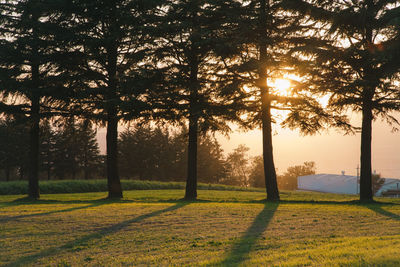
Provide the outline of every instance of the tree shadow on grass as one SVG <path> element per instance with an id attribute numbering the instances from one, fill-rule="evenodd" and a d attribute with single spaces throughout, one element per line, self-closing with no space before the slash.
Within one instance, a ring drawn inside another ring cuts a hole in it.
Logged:
<path id="1" fill-rule="evenodd" d="M 12 201 L 4 202 L 0 202 L 0 209 L 3 208 L 18 206 L 23 205 L 35 205 L 58 204 L 90 204 L 105 203 L 103 204 L 110 203 L 150 203 L 178 203 L 183 201 L 186 202 L 205 202 L 203 203 L 210 202 L 217 202 L 219 201 L 205 200 L 201 199 L 193 201 L 188 201 L 184 199 L 174 199 L 176 198 L 168 199 L 156 199 L 152 200 L 146 199 L 114 199 L 104 198 L 81 200 L 77 199 L 71 200 L 44 199 L 33 200 L 27 197 L 22 197 L 24 198 L 19 198 Z"/>
<path id="2" fill-rule="evenodd" d="M 77 204 L 90 204 L 85 206 L 75 207 L 59 210 L 49 211 L 47 212 L 30 214 L 13 216 L 1 217 L 0 219 L 0 223 L 15 220 L 32 217 L 44 216 L 56 213 L 60 213 L 89 208 L 114 203 L 124 203 L 127 201 L 116 199 L 106 199 L 106 198 L 91 200 L 51 200 L 45 199 L 33 200 L 27 197 L 23 197 L 10 202 L 5 203 L 2 207 L 7 207 L 23 205 L 38 205 L 57 204 L 61 205 L 66 204 L 66 205 Z"/>
<path id="3" fill-rule="evenodd" d="M 76 207 L 66 208 L 68 209 L 57 210 L 40 213 L 27 214 L 23 215 L 11 216 L 0 217 L 0 223 L 3 223 L 16 220 L 27 218 L 44 216 L 58 213 L 62 213 L 67 212 L 95 207 L 103 205 L 108 203 L 104 201 L 100 202 L 100 201 L 89 205 Z"/>
<path id="4" fill-rule="evenodd" d="M 266 202 L 263 210 L 256 217 L 251 225 L 243 235 L 233 246 L 231 250 L 224 260 L 215 265 L 222 266 L 237 266 L 247 259 L 249 254 L 266 229 L 273 217 L 275 212 L 279 206 L 279 202 Z"/>
<path id="5" fill-rule="evenodd" d="M 390 212 L 386 210 L 382 209 L 381 205 L 365 205 L 365 207 L 371 210 L 384 216 L 386 216 L 393 219 L 400 221 L 400 215 Z"/>
<path id="6" fill-rule="evenodd" d="M 19 198 L 12 201 L 4 202 L 0 203 L 0 208 L 15 207 L 15 206 L 26 205 L 35 205 L 54 204 L 91 204 L 108 201 L 107 199 L 101 198 L 103 199 L 87 200 L 62 200 L 42 199 L 32 199 L 28 197 L 21 197 L 23 198 Z"/>
<path id="7" fill-rule="evenodd" d="M 178 200 L 174 199 L 166 200 L 160 200 L 156 202 L 145 202 L 133 200 L 121 199 L 110 199 L 106 198 L 93 200 L 48 200 L 44 199 L 34 200 L 24 197 L 15 200 L 7 203 L 1 207 L 8 207 L 22 205 L 35 205 L 58 204 L 64 204 L 68 205 L 73 204 L 90 204 L 85 206 L 66 208 L 68 209 L 57 210 L 40 213 L 26 214 L 27 215 L 8 216 L 0 217 L 0 223 L 3 223 L 15 220 L 26 218 L 44 216 L 57 213 L 61 213 L 90 208 L 113 203 L 176 203 L 189 202 L 182 199 Z M 190 201 L 190 202 L 195 203 L 209 203 L 213 201 L 198 199 L 200 200 Z"/>
<path id="8" fill-rule="evenodd" d="M 20 266 L 24 265 L 31 264 L 40 259 L 45 257 L 54 255 L 63 250 L 68 249 L 72 249 L 75 247 L 82 245 L 86 245 L 90 241 L 94 240 L 99 239 L 107 235 L 115 233 L 125 228 L 131 224 L 142 221 L 148 218 L 160 215 L 160 214 L 176 210 L 190 204 L 190 202 L 179 202 L 174 205 L 164 209 L 159 210 L 136 217 L 113 225 L 102 228 L 96 232 L 82 237 L 69 242 L 63 245 L 58 247 L 54 247 L 43 250 L 38 253 L 20 258 L 13 262 L 4 265 L 4 267 L 9 266 Z"/>

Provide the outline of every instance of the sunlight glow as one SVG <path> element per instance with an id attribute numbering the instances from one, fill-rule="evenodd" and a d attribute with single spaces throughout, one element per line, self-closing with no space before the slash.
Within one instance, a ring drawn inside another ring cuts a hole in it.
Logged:
<path id="1" fill-rule="evenodd" d="M 292 85 L 291 84 L 290 80 L 289 80 L 285 78 L 276 78 L 278 79 L 269 80 L 268 83 L 269 86 L 272 87 L 277 95 L 283 95 L 287 96 L 288 95 Z"/>
<path id="2" fill-rule="evenodd" d="M 285 79 L 276 79 L 274 83 L 274 87 L 280 91 L 282 91 L 280 92 L 286 91 L 290 88 L 291 84 L 291 82 L 289 80 Z"/>

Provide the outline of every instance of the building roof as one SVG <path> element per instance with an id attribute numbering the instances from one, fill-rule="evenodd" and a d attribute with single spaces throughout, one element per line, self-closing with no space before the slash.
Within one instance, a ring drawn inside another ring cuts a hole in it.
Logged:
<path id="1" fill-rule="evenodd" d="M 315 174 L 317 175 L 298 176 L 298 189 L 302 190 L 322 192 L 330 193 L 347 194 L 359 194 L 359 184 L 358 180 L 356 176 L 343 175 L 327 174 Z M 391 190 L 396 190 L 400 189 L 400 179 L 396 179 L 384 178 L 385 182 L 381 188 L 377 191 L 376 195 L 382 195 L 382 193 Z"/>

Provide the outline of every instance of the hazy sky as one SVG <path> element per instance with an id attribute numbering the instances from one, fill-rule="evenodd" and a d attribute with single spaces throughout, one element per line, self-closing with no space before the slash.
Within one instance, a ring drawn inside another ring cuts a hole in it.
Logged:
<path id="1" fill-rule="evenodd" d="M 356 170 L 360 157 L 360 134 L 350 135 L 345 136 L 341 133 L 333 130 L 318 135 L 310 136 L 301 136 L 298 132 L 276 128 L 273 138 L 275 164 L 278 169 L 278 173 L 283 173 L 288 166 L 298 165 L 306 161 L 316 161 L 317 173 L 321 173 L 340 174 L 342 170 L 349 175 L 356 175 Z M 377 173 L 381 173 L 383 177 L 390 178 L 400 178 L 400 133 L 392 133 L 390 127 L 378 121 L 373 124 L 372 159 L 372 167 Z M 225 151 L 229 152 L 241 142 L 251 148 L 251 155 L 258 155 L 262 153 L 262 149 L 261 145 L 262 139 L 261 133 L 258 129 L 247 133 L 236 133 L 232 134 L 229 140 L 222 138 L 219 139 Z"/>
<path id="2" fill-rule="evenodd" d="M 298 132 L 280 128 L 275 126 L 273 139 L 275 164 L 279 174 L 283 173 L 288 166 L 298 165 L 306 161 L 316 161 L 317 173 L 321 173 L 340 174 L 342 170 L 349 175 L 356 175 L 356 170 L 360 157 L 360 134 L 344 136 L 342 133 L 333 130 L 312 136 L 301 136 Z M 400 178 L 400 132 L 392 133 L 391 128 L 381 121 L 376 121 L 373 125 L 372 156 L 372 167 L 377 173 L 381 173 L 383 177 L 390 178 Z M 218 134 L 217 137 L 223 148 L 225 153 L 229 153 L 240 144 L 244 144 L 250 148 L 250 154 L 253 156 L 262 154 L 262 137 L 259 129 L 247 132 L 233 132 L 228 139 Z M 98 133 L 100 147 L 103 154 L 105 150 L 105 129 L 100 129 Z M 360 122 L 358 116 L 354 115 L 353 120 L 355 123 Z"/>

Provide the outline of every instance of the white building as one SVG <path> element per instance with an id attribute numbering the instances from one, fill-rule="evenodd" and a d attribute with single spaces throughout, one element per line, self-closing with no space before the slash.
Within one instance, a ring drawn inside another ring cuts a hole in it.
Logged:
<path id="1" fill-rule="evenodd" d="M 317 175 L 299 176 L 298 179 L 298 190 L 313 191 L 329 193 L 348 194 L 359 194 L 359 183 L 356 176 L 343 175 L 325 174 L 315 174 Z M 375 195 L 380 196 L 384 193 L 388 191 L 396 191 L 400 190 L 400 179 L 391 179 L 385 178 L 385 182 Z"/>

